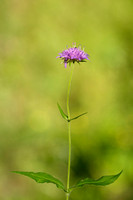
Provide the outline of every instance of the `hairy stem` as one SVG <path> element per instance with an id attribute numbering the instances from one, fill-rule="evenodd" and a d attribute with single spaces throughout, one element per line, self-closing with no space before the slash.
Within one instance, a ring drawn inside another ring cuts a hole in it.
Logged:
<path id="1" fill-rule="evenodd" d="M 66 200 L 69 200 L 69 190 L 70 178 L 70 174 L 71 160 L 71 122 L 69 121 L 70 119 L 70 110 L 69 106 L 70 92 L 72 79 L 74 67 L 74 64 L 73 67 L 72 67 L 70 76 L 69 81 L 68 87 L 67 98 L 67 107 L 68 121 L 68 138 L 69 144 L 68 159 L 68 167 L 67 182 L 67 192 L 68 192 L 66 196 Z"/>

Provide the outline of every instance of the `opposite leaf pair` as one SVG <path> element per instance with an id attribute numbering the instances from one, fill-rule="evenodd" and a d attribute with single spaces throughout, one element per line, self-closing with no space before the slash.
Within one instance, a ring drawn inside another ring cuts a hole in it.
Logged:
<path id="1" fill-rule="evenodd" d="M 68 117 L 63 111 L 59 104 L 57 103 L 60 113 L 63 118 L 69 122 L 78 118 L 88 113 L 89 112 L 85 112 L 71 119 L 68 118 Z"/>
<path id="2" fill-rule="evenodd" d="M 96 180 L 94 180 L 90 178 L 88 178 L 81 180 L 75 185 L 71 187 L 70 187 L 69 191 L 66 190 L 63 183 L 59 180 L 51 175 L 43 172 L 36 172 L 38 173 L 30 172 L 14 171 L 12 172 L 15 173 L 19 174 L 24 175 L 33 179 L 38 183 L 52 183 L 56 185 L 57 187 L 58 188 L 63 190 L 64 192 L 69 193 L 74 189 L 81 187 L 85 185 L 89 185 L 104 186 L 108 185 L 112 183 L 117 180 L 120 175 L 122 172 L 122 171 L 119 173 L 115 175 L 102 176 L 102 177 Z"/>

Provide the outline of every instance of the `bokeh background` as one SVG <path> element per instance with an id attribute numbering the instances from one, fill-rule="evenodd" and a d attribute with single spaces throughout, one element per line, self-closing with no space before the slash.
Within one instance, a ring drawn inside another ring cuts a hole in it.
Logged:
<path id="1" fill-rule="evenodd" d="M 38 184 L 26 177 L 9 173 L 13 170 L 34 171 L 42 171 L 50 173 L 66 183 L 68 145 L 67 124 L 61 117 L 57 107 L 58 101 L 66 112 L 66 95 L 70 66 L 66 70 L 57 57 L 59 52 L 65 49 L 66 45 L 71 46 L 74 41 L 85 46 L 85 50 L 90 56 L 90 61 L 80 65 L 76 64 L 72 85 L 70 106 L 72 117 L 88 110 L 88 115 L 85 116 L 72 122 L 72 154 L 71 185 L 75 183 L 82 178 L 90 177 L 96 179 L 103 175 L 119 173 L 123 168 L 124 171 L 120 178 L 112 185 L 105 187 L 86 187 L 73 191 L 71 195 L 71 200 L 91 199 L 100 200 L 133 200 L 133 82 L 133 0 L 114 0 L 110 1 L 104 0 L 99 1 L 97 0 L 69 0 L 65 1 L 61 0 L 25 0 L 21 1 L 15 0 L 1 0 L 0 3 L 0 199 L 3 200 L 60 200 L 65 199 L 64 193 L 51 184 Z"/>

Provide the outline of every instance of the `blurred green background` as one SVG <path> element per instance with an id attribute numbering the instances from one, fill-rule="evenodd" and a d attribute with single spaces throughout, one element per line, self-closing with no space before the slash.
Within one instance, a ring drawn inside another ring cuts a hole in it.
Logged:
<path id="1" fill-rule="evenodd" d="M 72 122 L 72 154 L 71 185 L 75 183 L 82 178 L 89 177 L 96 179 L 103 175 L 118 173 L 122 168 L 124 171 L 120 178 L 112 185 L 105 187 L 86 187 L 73 191 L 71 195 L 71 200 L 79 200 L 83 199 L 98 200 L 133 200 L 133 82 L 133 0 L 114 0 L 110 1 L 104 0 L 99 1 L 97 0 L 70 0 L 66 1 L 58 0 L 40 0 L 36 1 L 30 0 L 26 1 L 10 0 L 1 0 L 0 3 L 0 200 L 61 200 L 65 199 L 64 193 L 51 184 L 38 184 L 26 177 L 9 173 L 13 170 L 34 171 L 44 171 L 58 177 L 66 184 L 68 144 L 67 125 L 61 117 L 57 107 L 57 101 L 66 111 L 66 95 L 70 66 L 66 69 L 60 64 L 60 60 L 56 58 L 59 52 L 63 51 L 66 47 L 66 45 L 71 46 L 73 41 L 86 46 L 85 50 L 90 56 L 90 61 L 80 65 L 76 64 L 75 69 L 72 86 L 70 107 L 72 116 L 88 111 L 88 115 L 85 116 Z"/>

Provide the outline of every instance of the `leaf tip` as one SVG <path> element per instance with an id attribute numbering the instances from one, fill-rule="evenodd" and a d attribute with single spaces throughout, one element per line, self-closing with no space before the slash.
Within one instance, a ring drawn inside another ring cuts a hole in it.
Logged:
<path id="1" fill-rule="evenodd" d="M 118 172 L 119 177 L 123 172 L 123 168 L 120 172 L 119 174 Z"/>

